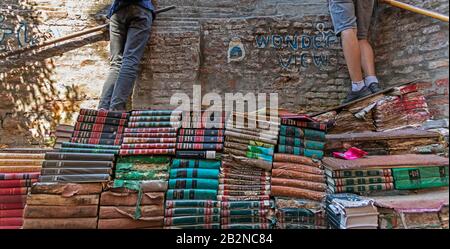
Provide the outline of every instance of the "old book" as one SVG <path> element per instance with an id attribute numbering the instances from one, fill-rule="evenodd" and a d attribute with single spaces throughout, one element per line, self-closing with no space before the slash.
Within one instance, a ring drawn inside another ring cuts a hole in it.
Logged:
<path id="1" fill-rule="evenodd" d="M 179 134 L 181 136 L 220 136 L 220 137 L 224 136 L 224 130 L 206 129 L 180 129 Z"/>
<path id="2" fill-rule="evenodd" d="M 54 152 L 50 152 L 45 154 L 45 160 L 59 160 L 88 161 L 114 161 L 115 157 L 113 154 L 101 154 L 81 153 L 66 153 Z"/>
<path id="3" fill-rule="evenodd" d="M 373 205 L 373 201 L 356 195 L 345 194 L 343 195 L 331 195 L 327 196 L 327 213 L 328 219 L 334 228 L 341 229 L 376 229 L 378 226 L 378 213 L 377 208 Z"/>
<path id="4" fill-rule="evenodd" d="M 33 183 L 35 183 L 39 180 L 37 179 L 26 179 L 22 180 L 0 180 L 0 188 L 14 188 L 27 187 L 31 187 Z"/>
<path id="5" fill-rule="evenodd" d="M 335 178 L 327 177 L 327 183 L 333 186 L 338 186 L 357 185 L 373 184 L 386 183 L 393 183 L 395 179 L 391 176 L 386 176 L 382 175 L 384 176 L 372 177 L 365 177 L 345 178 Z"/>
<path id="6" fill-rule="evenodd" d="M 121 193 L 107 192 L 103 192 L 101 196 L 101 206 L 136 206 L 138 199 L 138 193 Z M 144 193 L 140 205 L 164 205 L 165 193 Z"/>
<path id="7" fill-rule="evenodd" d="M 119 134 L 124 132 L 124 126 L 109 125 L 105 124 L 87 123 L 80 123 L 78 122 L 75 126 L 75 131 L 86 131 L 93 132 L 112 133 L 117 133 Z"/>
<path id="8" fill-rule="evenodd" d="M 329 185 L 330 192 L 333 193 L 365 193 L 370 192 L 385 191 L 394 190 L 394 183 L 377 183 L 375 184 L 351 185 L 337 186 L 335 186 Z"/>
<path id="9" fill-rule="evenodd" d="M 114 164 L 113 161 L 91 161 L 61 160 L 47 160 L 43 162 L 42 161 L 42 166 L 44 169 L 47 168 L 112 168 Z"/>
<path id="10" fill-rule="evenodd" d="M 52 206 L 73 206 L 94 205 L 98 205 L 99 201 L 99 195 L 76 195 L 69 197 L 64 197 L 59 195 L 37 194 L 30 194 L 27 199 L 27 205 L 31 205 Z"/>
<path id="11" fill-rule="evenodd" d="M 0 203 L 4 204 L 13 203 L 26 203 L 27 196 L 25 195 L 0 195 Z"/>
<path id="12" fill-rule="evenodd" d="M 79 115 L 77 121 L 77 122 L 84 123 L 88 123 L 103 124 L 119 126 L 126 126 L 128 123 L 128 119 L 123 119 L 106 117 L 94 116 L 83 115 Z"/>
<path id="13" fill-rule="evenodd" d="M 103 189 L 103 185 L 100 183 L 85 183 L 81 184 L 71 183 L 37 183 L 33 185 L 30 192 L 34 195 L 37 194 L 61 195 L 65 196 L 82 195 L 87 195 L 100 194 Z"/>
<path id="14" fill-rule="evenodd" d="M 218 194 L 217 190 L 205 189 L 170 189 L 167 191 L 166 198 L 169 200 L 216 200 L 217 194 Z"/>
<path id="15" fill-rule="evenodd" d="M 23 222 L 23 218 L 21 217 L 0 217 L 0 226 L 9 226 L 14 227 L 18 226 L 18 227 L 22 226 Z"/>
<path id="16" fill-rule="evenodd" d="M 75 175 L 104 174 L 108 174 L 108 175 L 112 174 L 112 170 L 109 166 L 109 168 L 44 168 L 40 171 L 43 176 L 46 175 Z"/>
<path id="17" fill-rule="evenodd" d="M 220 160 L 221 158 L 221 154 L 217 153 L 215 152 L 217 151 L 176 151 L 176 158 L 198 159 L 205 159 Z"/>
<path id="18" fill-rule="evenodd" d="M 27 205 L 24 211 L 24 217 L 27 218 L 84 218 L 97 217 L 98 209 L 98 205 L 93 205 L 71 206 L 43 206 Z"/>
<path id="19" fill-rule="evenodd" d="M 119 139 L 123 137 L 123 134 L 109 133 L 96 132 L 82 131 L 74 131 L 71 137 L 78 138 L 83 138 L 102 139 Z"/>
<path id="20" fill-rule="evenodd" d="M 283 197 L 290 197 L 295 198 L 308 199 L 317 201 L 321 201 L 326 195 L 325 192 L 320 192 L 311 190 L 295 188 L 295 187 L 276 186 L 272 186 L 271 190 L 271 194 L 272 196 Z"/>
<path id="21" fill-rule="evenodd" d="M 26 172 L 27 173 L 40 172 L 41 168 L 41 166 L 0 166 L 0 174 L 7 173 L 22 173 Z"/>
<path id="22" fill-rule="evenodd" d="M 105 117 L 121 119 L 127 119 L 130 115 L 129 113 L 125 112 L 109 111 L 101 110 L 85 109 L 81 109 L 80 111 L 80 115 L 95 116 L 101 117 Z"/>
<path id="23" fill-rule="evenodd" d="M 90 183 L 101 182 L 105 182 L 110 181 L 111 177 L 109 174 L 80 174 L 78 175 L 41 175 L 39 179 L 41 183 L 42 182 L 54 182 L 73 183 Z"/>
<path id="24" fill-rule="evenodd" d="M 325 167 L 333 171 L 346 170 L 365 170 L 369 169 L 400 168 L 407 168 L 415 166 L 426 167 L 431 167 L 448 166 L 449 162 L 447 158 L 442 157 L 435 155 L 425 155 L 410 154 L 406 155 L 378 156 L 369 156 L 369 157 L 356 160 L 345 160 L 334 158 L 327 157 L 323 159 L 323 163 Z"/>
<path id="25" fill-rule="evenodd" d="M 162 229 L 164 225 L 164 216 L 160 216 L 162 217 L 149 218 L 144 220 L 134 220 L 130 218 L 108 219 L 99 219 L 98 222 L 98 229 L 140 229 L 151 228 Z"/>
<path id="26" fill-rule="evenodd" d="M 14 188 L 0 188 L 0 196 L 13 195 L 26 195 L 28 192 L 28 188 L 26 187 L 18 187 Z"/>
<path id="27" fill-rule="evenodd" d="M 24 218 L 23 228 L 26 229 L 97 229 L 97 218 L 51 218 L 53 219 L 45 218 Z"/>
<path id="28" fill-rule="evenodd" d="M 16 217 L 18 218 L 23 216 L 23 209 L 17 209 L 1 210 L 0 208 L 0 218 L 12 218 Z"/>
<path id="29" fill-rule="evenodd" d="M 293 126 L 301 128 L 305 128 L 323 131 L 325 131 L 327 130 L 327 126 L 325 123 L 315 122 L 311 122 L 299 120 L 283 118 L 281 120 L 281 124 L 284 125 L 289 126 Z"/>
<path id="30" fill-rule="evenodd" d="M 118 138 L 108 139 L 90 138 L 83 138 L 73 137 L 71 140 L 72 143 L 92 144 L 111 145 L 121 145 L 122 143 L 122 138 Z"/>
<path id="31" fill-rule="evenodd" d="M 99 219 L 110 219 L 129 218 L 134 219 L 136 210 L 136 207 L 122 206 L 113 206 L 115 207 L 107 206 L 100 206 Z M 164 206 L 160 205 L 143 205 L 145 206 L 140 206 L 141 218 L 149 218 L 151 217 L 156 218 L 164 216 Z"/>

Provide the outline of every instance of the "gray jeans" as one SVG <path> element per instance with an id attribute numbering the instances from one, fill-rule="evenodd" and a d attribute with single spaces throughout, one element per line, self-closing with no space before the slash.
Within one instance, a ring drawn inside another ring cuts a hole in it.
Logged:
<path id="1" fill-rule="evenodd" d="M 110 52 L 111 54 L 109 74 L 103 88 L 99 105 L 99 109 L 104 109 L 114 111 L 125 111 L 127 102 L 132 93 L 137 76 L 139 64 L 143 55 L 150 36 L 151 28 L 153 20 L 152 13 L 149 11 L 136 5 L 130 5 L 120 9 L 111 17 L 110 24 Z"/>
<path id="2" fill-rule="evenodd" d="M 375 3 L 375 0 L 329 0 L 329 6 L 332 19 L 334 26 L 335 32 L 338 36 L 342 32 L 348 29 L 357 29 L 357 35 L 359 40 L 367 39 L 368 35 Z"/>

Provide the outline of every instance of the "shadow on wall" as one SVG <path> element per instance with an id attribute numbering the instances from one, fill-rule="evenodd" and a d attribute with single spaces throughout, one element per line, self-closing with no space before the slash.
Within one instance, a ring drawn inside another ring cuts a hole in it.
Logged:
<path id="1" fill-rule="evenodd" d="M 95 34 L 75 41 L 68 42 L 43 50 L 35 51 L 30 54 L 21 55 L 0 61 L 0 145 L 12 146 L 31 145 L 42 146 L 50 144 L 47 138 L 56 125 L 72 118 L 70 114 L 79 110 L 80 99 L 83 94 L 77 85 L 66 86 L 62 89 L 57 87 L 57 83 L 54 79 L 56 66 L 53 57 L 78 48 L 98 41 L 105 40 L 105 34 Z M 12 0 L 5 3 L 9 8 L 0 8 L 0 52 L 7 52 L 22 47 L 34 44 L 47 39 L 51 39 L 53 35 L 51 31 L 40 30 L 40 17 L 35 7 L 18 0 Z"/>

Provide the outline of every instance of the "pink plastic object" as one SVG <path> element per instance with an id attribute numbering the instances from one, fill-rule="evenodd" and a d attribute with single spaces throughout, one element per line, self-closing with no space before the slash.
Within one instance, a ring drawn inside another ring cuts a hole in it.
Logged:
<path id="1" fill-rule="evenodd" d="M 355 147 L 351 147 L 349 150 L 344 153 L 337 152 L 333 152 L 333 156 L 336 158 L 338 158 L 348 160 L 354 160 L 362 158 L 368 155 L 368 153 L 362 150 Z"/>

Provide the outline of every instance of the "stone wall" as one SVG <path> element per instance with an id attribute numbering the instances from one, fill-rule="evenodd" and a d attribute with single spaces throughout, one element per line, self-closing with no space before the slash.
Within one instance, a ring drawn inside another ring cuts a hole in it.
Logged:
<path id="1" fill-rule="evenodd" d="M 350 84 L 339 41 L 332 31 L 326 0 L 227 0 L 223 1 L 207 0 L 158 0 L 157 6 L 177 5 L 177 9 L 160 15 L 155 22 L 151 40 L 140 68 L 140 76 L 137 82 L 132 101 L 133 109 L 167 106 L 173 93 L 181 92 L 192 95 L 193 85 L 201 85 L 203 93 L 254 92 L 279 93 L 280 106 L 293 111 L 313 112 L 336 106 L 344 98 Z M 43 139 L 57 123 L 74 123 L 72 113 L 82 107 L 95 108 L 108 67 L 108 44 L 106 35 L 99 33 L 40 51 L 35 54 L 8 61 L 0 61 L 0 98 L 5 101 L 0 101 L 0 143 L 12 146 L 43 143 Z M 384 86 L 416 79 L 420 81 L 435 117 L 448 117 L 448 24 L 415 14 L 381 5 L 377 10 L 373 25 L 372 41 L 375 48 L 377 67 Z M 103 23 L 101 16 L 105 14 L 111 0 L 82 1 L 68 0 L 3 0 L 0 4 L 0 53 L 43 40 L 64 35 Z M 448 15 L 448 2 L 441 0 L 422 1 L 416 0 L 404 0 Z"/>

